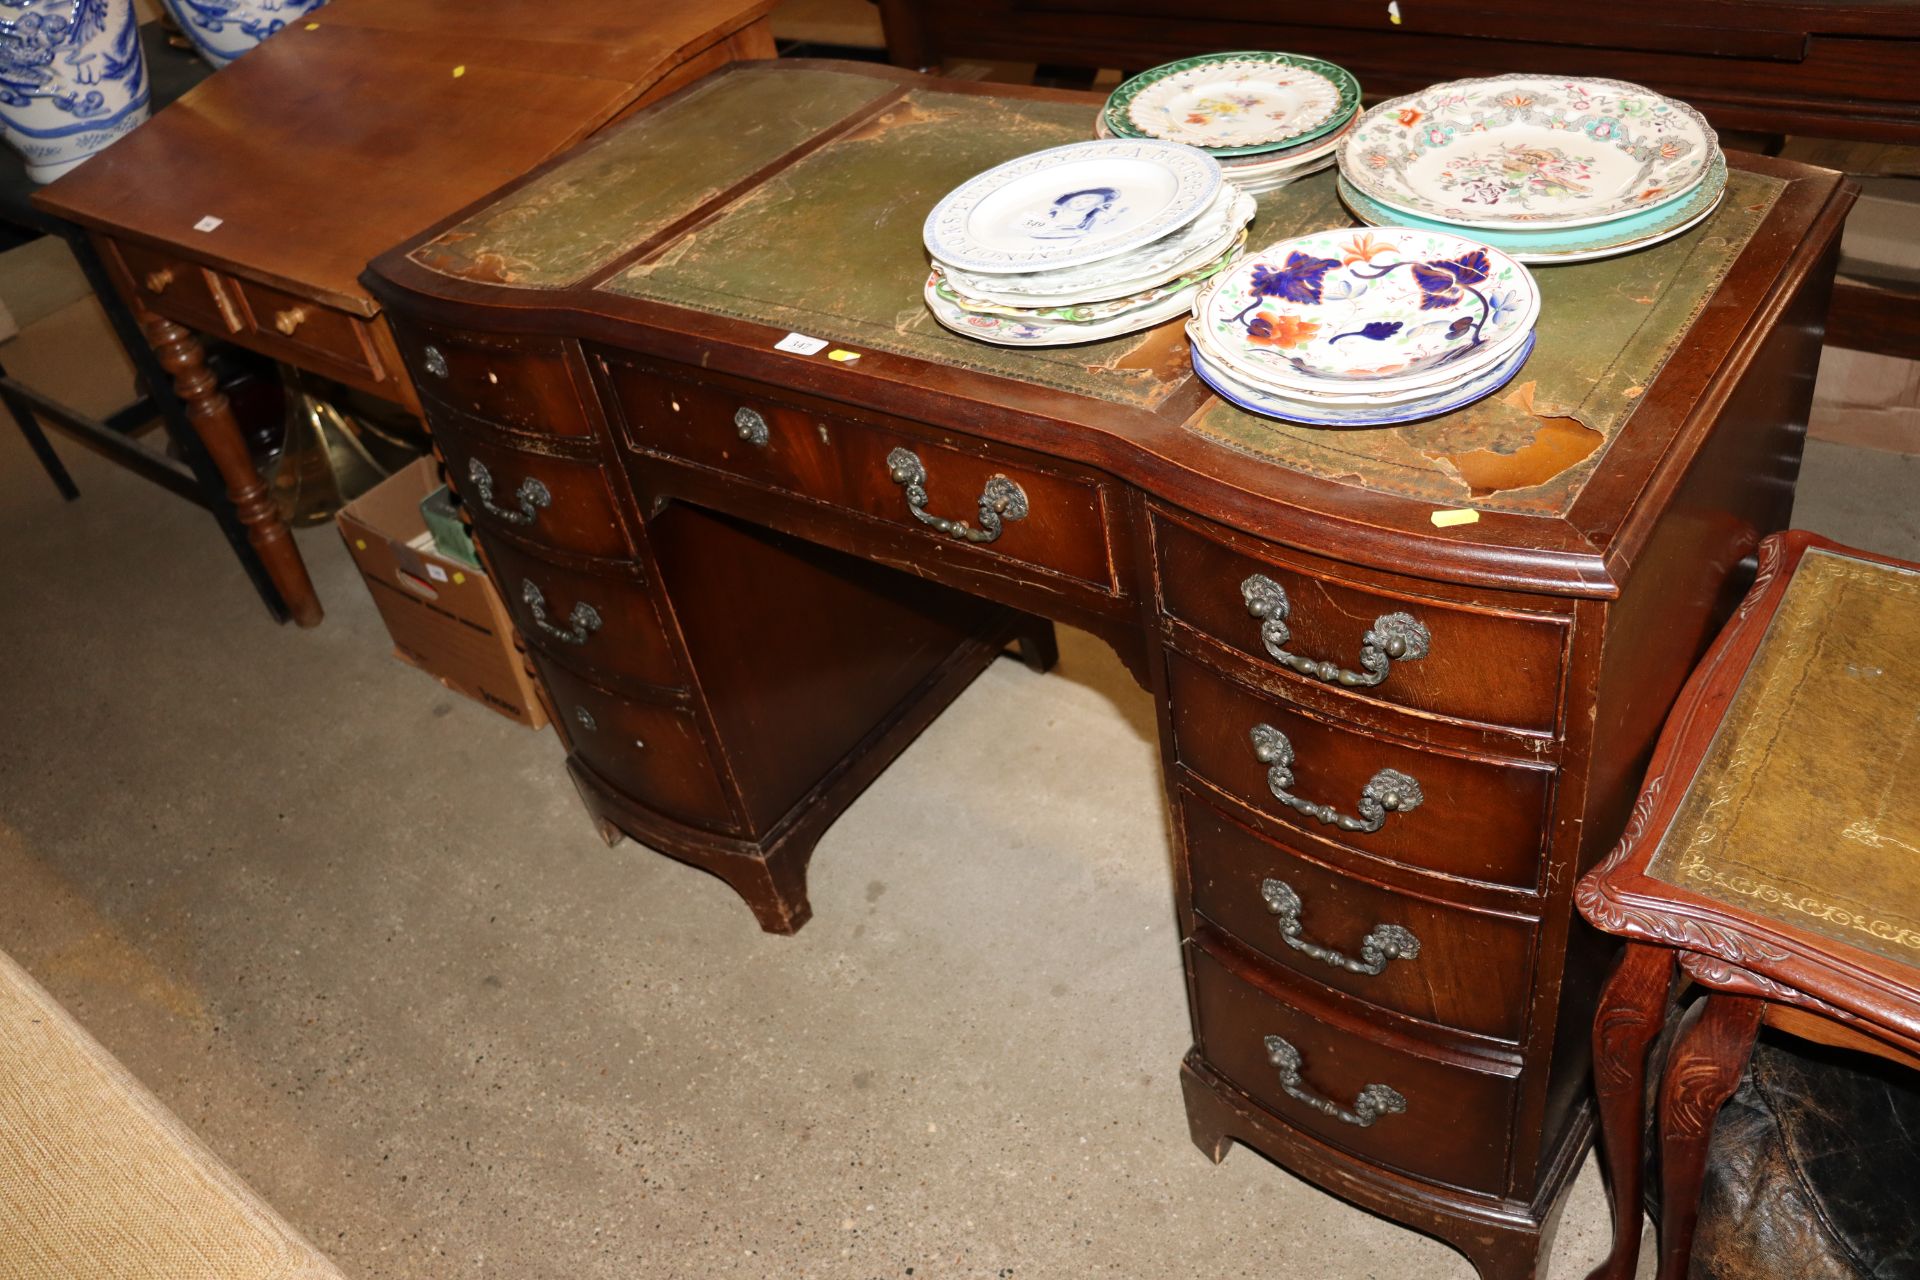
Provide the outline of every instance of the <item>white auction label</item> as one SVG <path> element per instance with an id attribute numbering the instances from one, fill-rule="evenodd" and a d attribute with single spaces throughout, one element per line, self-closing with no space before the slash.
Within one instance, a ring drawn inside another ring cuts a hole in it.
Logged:
<path id="1" fill-rule="evenodd" d="M 797 354 L 810 356 L 818 353 L 829 345 L 827 341 L 795 332 L 791 332 L 774 345 L 776 349 Z"/>

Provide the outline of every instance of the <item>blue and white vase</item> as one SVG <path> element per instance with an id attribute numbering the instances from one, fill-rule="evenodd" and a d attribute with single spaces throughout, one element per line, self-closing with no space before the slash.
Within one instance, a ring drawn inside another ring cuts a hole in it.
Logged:
<path id="1" fill-rule="evenodd" d="M 161 0 L 204 59 L 217 68 L 224 67 L 288 24 L 323 5 L 326 0 Z"/>
<path id="2" fill-rule="evenodd" d="M 50 182 L 126 134 L 149 117 L 149 85 L 132 0 L 0 0 L 0 135 L 25 158 L 28 174 L 35 182 Z"/>

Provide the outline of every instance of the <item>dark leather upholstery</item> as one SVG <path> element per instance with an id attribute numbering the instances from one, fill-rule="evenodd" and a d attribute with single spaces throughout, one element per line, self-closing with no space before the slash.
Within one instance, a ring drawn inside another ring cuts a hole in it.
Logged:
<path id="1" fill-rule="evenodd" d="M 1747 1078 L 1720 1114 L 1714 1132 L 1691 1268 L 1692 1280 L 1907 1280 L 1920 1277 L 1920 1077 L 1880 1060 L 1804 1044 L 1761 1040 Z"/>

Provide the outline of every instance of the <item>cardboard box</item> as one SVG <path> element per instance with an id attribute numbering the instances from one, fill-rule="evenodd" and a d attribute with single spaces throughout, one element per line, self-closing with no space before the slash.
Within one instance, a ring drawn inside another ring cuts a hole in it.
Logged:
<path id="1" fill-rule="evenodd" d="M 549 718 L 519 648 L 513 624 L 488 575 L 436 551 L 420 509 L 421 500 L 441 485 L 435 460 L 423 457 L 339 511 L 335 521 L 395 644 L 395 656 L 437 678 L 442 684 L 534 729 L 544 726 Z"/>

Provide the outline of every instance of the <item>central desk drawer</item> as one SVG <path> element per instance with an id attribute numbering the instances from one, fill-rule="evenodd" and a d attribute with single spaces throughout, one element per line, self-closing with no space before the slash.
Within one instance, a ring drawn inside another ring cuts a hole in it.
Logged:
<path id="1" fill-rule="evenodd" d="M 1443 752 L 1315 716 L 1171 652 L 1167 656 L 1176 753 L 1182 763 L 1229 794 L 1292 827 L 1374 857 L 1493 884 L 1538 889 L 1546 819 L 1554 769 Z"/>
<path id="2" fill-rule="evenodd" d="M 637 450 L 695 463 L 867 516 L 1113 590 L 1114 575 L 1108 543 L 1105 492 L 1099 482 L 1003 450 L 987 451 L 963 437 L 936 444 L 914 435 L 715 385 L 662 376 L 607 356 L 607 372 L 629 444 Z"/>
<path id="3" fill-rule="evenodd" d="M 629 577 L 573 571 L 505 545 L 501 538 L 483 539 L 483 550 L 496 575 L 496 583 L 523 638 L 571 664 L 648 685 L 672 689 L 683 683 L 674 651 L 644 583 Z"/>

